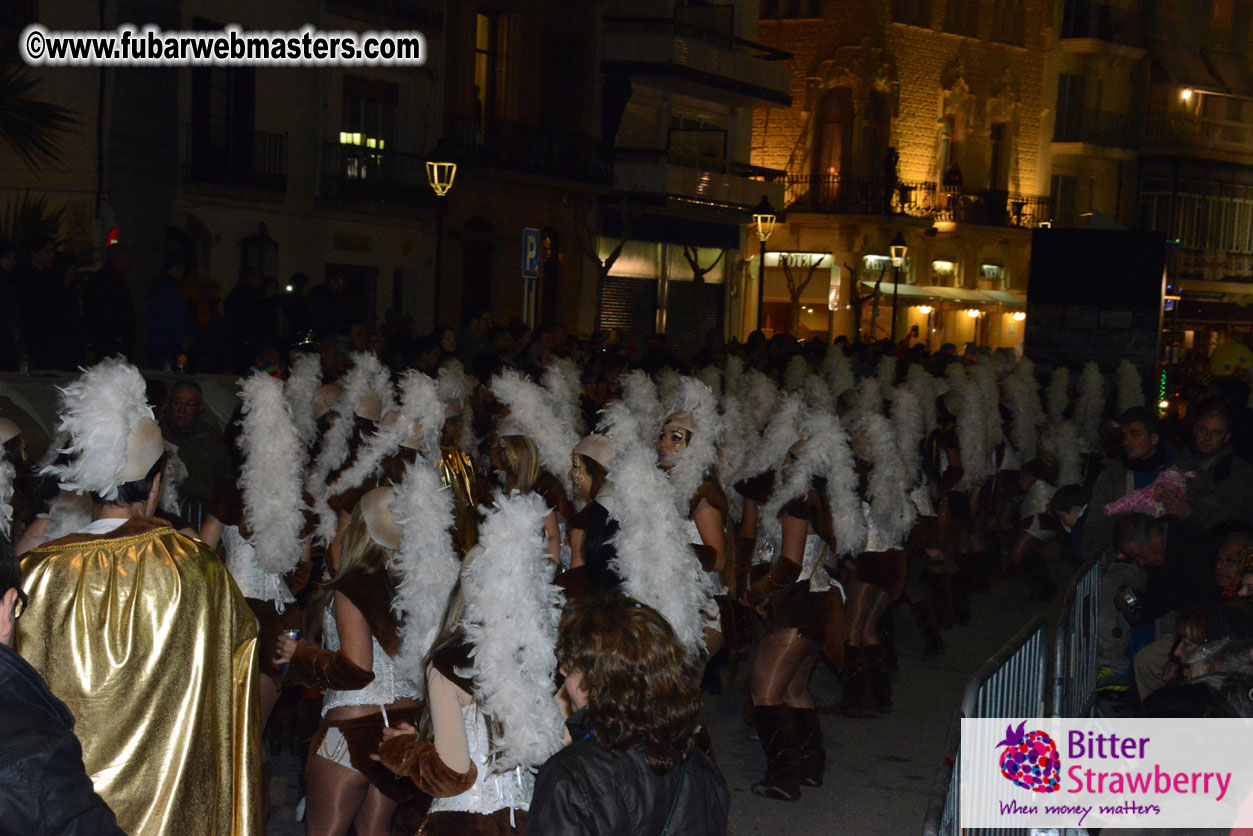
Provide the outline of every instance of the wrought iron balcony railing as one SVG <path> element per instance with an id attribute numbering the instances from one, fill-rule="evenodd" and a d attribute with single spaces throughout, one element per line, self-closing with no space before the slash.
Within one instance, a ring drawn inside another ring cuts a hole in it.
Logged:
<path id="1" fill-rule="evenodd" d="M 892 216 L 900 214 L 943 221 L 1000 226 L 1034 227 L 1052 219 L 1051 198 L 1017 194 L 1005 190 L 938 187 L 933 182 L 888 181 L 882 178 L 846 178 L 839 175 L 788 175 L 785 202 L 789 211 Z"/>
<path id="2" fill-rule="evenodd" d="M 184 126 L 183 180 L 188 183 L 282 193 L 286 190 L 287 176 L 287 134 L 251 131 L 251 142 L 242 139 L 221 144 L 211 142 L 210 137 Z"/>
<path id="3" fill-rule="evenodd" d="M 483 121 L 464 119 L 450 120 L 446 140 L 451 154 L 460 163 L 553 178 L 603 184 L 611 184 L 613 177 L 612 163 L 606 156 L 597 140 L 566 131 L 493 119 Z"/>

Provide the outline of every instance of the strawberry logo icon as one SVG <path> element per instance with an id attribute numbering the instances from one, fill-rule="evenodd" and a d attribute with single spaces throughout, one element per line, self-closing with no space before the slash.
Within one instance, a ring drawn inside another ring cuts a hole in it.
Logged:
<path id="1" fill-rule="evenodd" d="M 1024 720 L 1016 729 L 1007 725 L 1005 739 L 996 745 L 1005 747 L 1001 753 L 999 763 L 1002 775 L 1016 785 L 1034 792 L 1049 793 L 1059 790 L 1060 779 L 1060 760 L 1056 744 L 1046 732 L 1038 730 L 1026 732 Z"/>

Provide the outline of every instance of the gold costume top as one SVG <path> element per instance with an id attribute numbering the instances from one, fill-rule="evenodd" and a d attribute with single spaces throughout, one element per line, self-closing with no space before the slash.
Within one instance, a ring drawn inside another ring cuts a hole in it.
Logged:
<path id="1" fill-rule="evenodd" d="M 106 535 L 71 534 L 28 552 L 20 562 L 31 604 L 17 624 L 20 651 L 74 715 L 85 766 L 96 790 L 116 813 L 119 826 L 130 836 L 253 836 L 262 832 L 264 818 L 259 795 L 260 740 L 256 696 L 256 628 L 254 618 L 223 563 L 203 544 L 154 519 L 133 519 Z"/>
<path id="2" fill-rule="evenodd" d="M 441 446 L 440 476 L 442 484 L 452 491 L 454 502 L 453 516 L 454 522 L 453 541 L 459 556 L 463 558 L 477 543 L 477 524 L 476 479 L 473 462 L 463 450 L 453 446 Z"/>

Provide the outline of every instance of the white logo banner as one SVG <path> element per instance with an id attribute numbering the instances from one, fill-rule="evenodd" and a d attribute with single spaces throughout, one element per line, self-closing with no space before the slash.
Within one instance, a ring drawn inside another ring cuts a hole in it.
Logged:
<path id="1" fill-rule="evenodd" d="M 1002 718 L 961 720 L 960 763 L 960 827 L 965 828 L 1208 828 L 1253 827 L 1253 719 Z"/>

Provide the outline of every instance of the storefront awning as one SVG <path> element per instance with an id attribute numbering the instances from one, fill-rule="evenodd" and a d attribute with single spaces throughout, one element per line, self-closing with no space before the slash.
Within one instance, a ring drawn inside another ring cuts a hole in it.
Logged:
<path id="1" fill-rule="evenodd" d="M 919 301 L 949 301 L 977 305 L 995 304 L 1009 307 L 1024 308 L 1026 304 L 1026 296 L 1014 291 L 979 290 L 938 286 L 923 286 L 902 284 L 897 291 L 898 297 Z M 891 297 L 896 287 L 893 283 L 884 282 L 879 285 L 880 292 L 887 297 Z M 872 280 L 861 280 L 863 286 L 873 290 L 876 282 Z"/>

